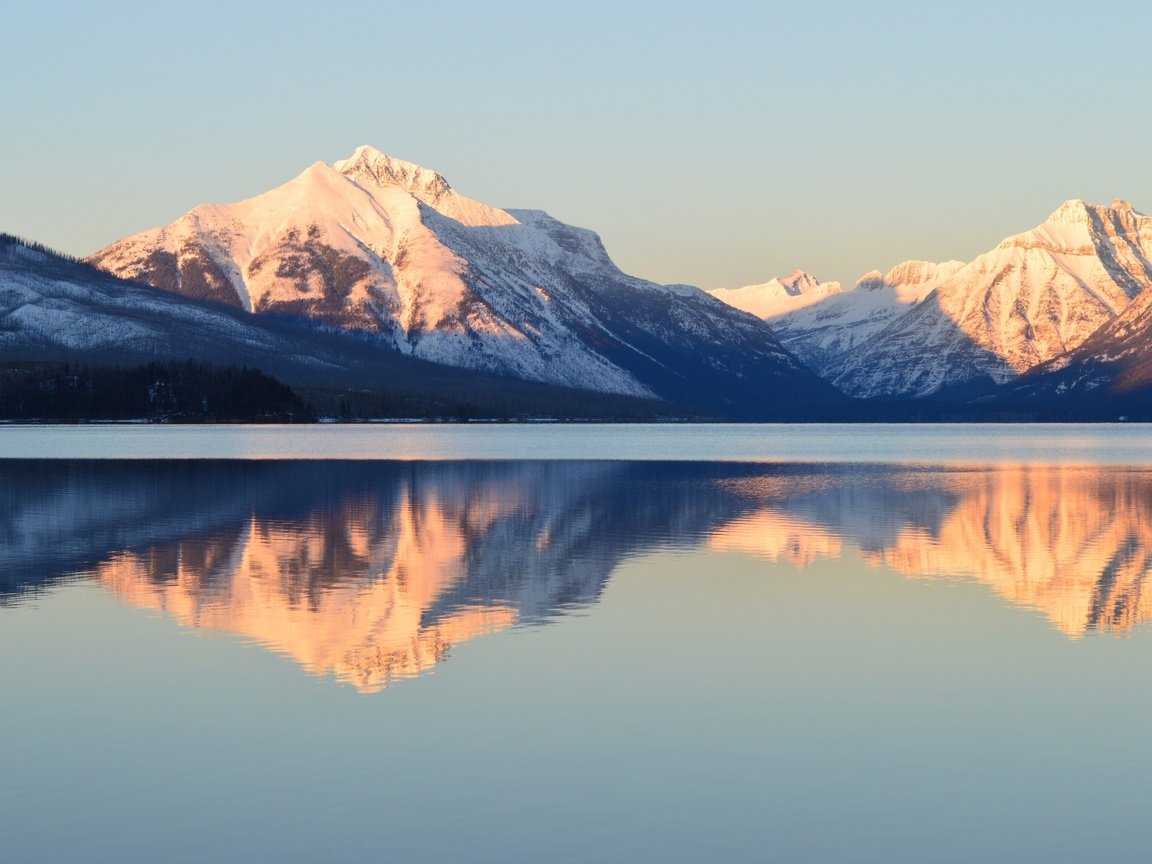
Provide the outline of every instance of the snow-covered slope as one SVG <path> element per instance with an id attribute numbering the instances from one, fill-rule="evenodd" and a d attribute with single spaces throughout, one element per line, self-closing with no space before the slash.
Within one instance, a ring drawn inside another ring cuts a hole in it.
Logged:
<path id="1" fill-rule="evenodd" d="M 909 260 L 884 274 L 874 270 L 860 278 L 851 290 L 843 291 L 839 282 L 818 283 L 815 278 L 798 270 L 786 280 L 774 280 L 761 286 L 750 286 L 740 289 L 720 289 L 710 292 L 719 299 L 757 315 L 768 323 L 784 345 L 822 375 L 845 354 L 878 333 L 910 307 L 919 302 L 941 282 L 963 266 L 962 262 L 933 263 Z"/>
<path id="2" fill-rule="evenodd" d="M 831 401 L 838 395 L 795 360 L 761 322 L 687 286 L 659 286 L 619 272 L 594 233 L 561 223 L 541 211 L 499 210 L 461 196 L 439 174 L 362 146 L 349 158 L 330 166 L 318 162 L 287 184 L 255 198 L 232 205 L 201 205 L 170 225 L 121 240 L 88 259 L 105 270 L 186 295 L 225 301 L 251 311 L 307 316 L 341 327 L 378 331 L 395 350 L 430 360 L 544 382 L 728 408 L 769 405 L 793 392 Z"/>
<path id="3" fill-rule="evenodd" d="M 1152 402 L 1152 291 L 1145 291 L 1135 298 L 1119 316 L 1107 322 L 1074 349 L 1037 366 L 982 400 L 990 404 L 1004 404 L 1028 407 L 1037 405 L 1087 410 L 1097 407 L 1107 412 L 1114 407 L 1117 413 L 1148 418 Z"/>
<path id="4" fill-rule="evenodd" d="M 820 283 L 814 276 L 798 268 L 785 278 L 774 278 L 766 283 L 734 289 L 716 289 L 708 292 L 725 303 L 766 320 L 773 320 L 820 302 L 842 291 L 840 282 Z"/>
<path id="5" fill-rule="evenodd" d="M 6 359 L 27 358 L 42 359 L 75 354 L 143 356 L 153 359 L 170 356 L 235 358 L 260 356 L 292 356 L 293 344 L 270 328 L 223 308 L 157 292 L 143 285 L 129 283 L 23 242 L 13 237 L 0 237 L 0 351 Z"/>
<path id="6" fill-rule="evenodd" d="M 947 388 L 976 382 L 1001 383 L 1082 343 L 1091 333 L 1120 314 L 1152 281 L 1152 220 L 1119 201 L 1106 208 L 1071 199 L 1035 229 L 1008 238 L 970 263 L 907 261 L 883 275 L 873 270 L 846 292 L 818 286 L 811 276 L 712 294 L 765 319 L 788 349 L 847 393 L 860 397 L 926 396 Z"/>
<path id="7" fill-rule="evenodd" d="M 1064 204 L 1038 228 L 1009 238 L 940 283 L 932 293 L 869 340 L 826 367 L 830 378 L 849 394 L 864 396 L 925 396 L 951 386 L 985 380 L 1001 383 L 1082 343 L 1095 330 L 1122 312 L 1152 281 L 1152 219 L 1137 213 L 1126 203 L 1116 202 L 1110 207 L 1089 205 L 1075 199 Z"/>
<path id="8" fill-rule="evenodd" d="M 186 297 L 125 280 L 10 235 L 0 235 L 0 361 L 60 361 L 113 364 L 192 359 L 215 364 L 254 366 L 294 386 L 356 392 L 364 410 L 390 415 L 410 411 L 410 416 L 492 412 L 491 416 L 517 414 L 590 417 L 645 416 L 649 410 L 663 410 L 653 401 L 558 388 L 430 362 L 381 348 L 376 339 L 296 317 L 251 315 L 240 309 Z"/>

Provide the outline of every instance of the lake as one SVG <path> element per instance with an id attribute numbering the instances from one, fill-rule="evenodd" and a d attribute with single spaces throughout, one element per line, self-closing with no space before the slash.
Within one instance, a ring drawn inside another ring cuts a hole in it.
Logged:
<path id="1" fill-rule="evenodd" d="M 0 427 L 0 609 L 4 860 L 27 862 L 616 861 L 1072 861 L 1141 858 L 1138 826 L 1152 791 L 1147 725 L 1152 719 L 1152 690 L 1139 684 L 1152 658 L 1152 594 L 1142 594 L 1152 563 L 1152 428 L 1137 426 L 608 427 L 602 426 L 399 426 L 313 427 Z"/>

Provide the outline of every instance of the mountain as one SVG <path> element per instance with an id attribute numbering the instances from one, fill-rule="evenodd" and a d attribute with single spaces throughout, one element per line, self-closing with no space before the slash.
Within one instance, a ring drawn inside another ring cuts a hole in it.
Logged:
<path id="1" fill-rule="evenodd" d="M 820 302 L 831 296 L 841 294 L 841 285 L 837 282 L 820 283 L 813 275 L 798 269 L 785 278 L 775 278 L 764 284 L 746 286 L 738 289 L 715 289 L 708 293 L 730 305 L 748 312 L 763 320 L 773 320 Z"/>
<path id="2" fill-rule="evenodd" d="M 227 303 L 246 311 L 304 316 L 338 327 L 377 332 L 383 346 L 413 357 L 535 381 L 645 397 L 655 396 L 728 414 L 763 416 L 809 404 L 836 404 L 840 395 L 785 351 L 764 323 L 688 286 L 662 286 L 623 274 L 612 262 L 597 236 L 534 210 L 499 210 L 460 195 L 436 172 L 362 146 L 348 159 L 331 164 L 316 163 L 287 184 L 236 205 L 200 205 L 174 223 L 121 240 L 87 259 L 101 269 L 172 292 Z"/>
<path id="3" fill-rule="evenodd" d="M 262 369 L 295 387 L 315 390 L 308 395 L 322 411 L 351 406 L 352 416 L 470 416 L 493 417 L 524 416 L 647 418 L 672 413 L 672 406 L 651 400 L 549 386 L 444 366 L 382 349 L 375 341 L 299 318 L 254 315 L 218 303 L 190 298 L 128 281 L 10 235 L 0 235 L 0 357 L 4 362 L 29 361 L 81 362 L 87 364 L 137 364 L 154 361 L 194 359 L 213 364 L 244 364 Z"/>
<path id="4" fill-rule="evenodd" d="M 1062 408 L 1080 415 L 1110 419 L 1122 414 L 1131 419 L 1152 419 L 1152 292 L 1143 292 L 1117 317 L 1103 325 L 1076 348 L 1038 366 L 978 402 L 995 406 L 1014 406 L 1026 410 L 1038 405 Z"/>
<path id="5" fill-rule="evenodd" d="M 1119 200 L 1108 208 L 1071 199 L 1035 229 L 1008 238 L 968 264 L 907 262 L 880 279 L 878 273 L 867 274 L 850 292 L 830 293 L 817 302 L 767 318 L 783 343 L 849 395 L 864 397 L 923 397 L 962 387 L 1003 383 L 1081 344 L 1090 334 L 1119 315 L 1152 281 L 1152 220 Z"/>
<path id="6" fill-rule="evenodd" d="M 944 388 L 983 380 L 1001 383 L 1080 344 L 1095 330 L 1120 313 L 1152 280 L 1152 220 L 1119 201 L 1111 207 L 1094 206 L 1075 199 L 1064 204 L 1039 227 L 1007 239 L 938 285 L 934 292 L 862 346 L 830 367 L 831 378 L 846 391 L 861 396 L 926 396 Z"/>
<path id="7" fill-rule="evenodd" d="M 249 359 L 292 359 L 302 365 L 322 365 L 323 359 L 307 355 L 307 346 L 270 327 L 222 307 L 192 301 L 120 279 L 10 235 L 0 237 L 0 351 L 5 359 L 68 359 L 72 357 L 127 359 L 188 356 L 201 354 Z"/>
<path id="8" fill-rule="evenodd" d="M 710 292 L 714 297 L 758 316 L 770 324 L 780 341 L 814 370 L 826 377 L 831 377 L 829 370 L 842 357 L 879 332 L 910 307 L 919 302 L 941 282 L 959 270 L 963 262 L 933 263 L 909 260 L 884 274 L 874 270 L 860 278 L 851 290 L 845 292 L 838 282 L 818 283 L 815 278 L 798 270 L 785 280 L 773 280 L 764 285 L 735 289 L 718 289 Z"/>

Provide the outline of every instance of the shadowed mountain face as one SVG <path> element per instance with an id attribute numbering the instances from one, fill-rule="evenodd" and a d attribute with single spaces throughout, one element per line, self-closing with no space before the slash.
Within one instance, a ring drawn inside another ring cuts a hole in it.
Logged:
<path id="1" fill-rule="evenodd" d="M 290 657 L 311 673 L 334 676 L 366 693 L 434 667 L 461 641 L 514 626 L 541 623 L 597 601 L 615 568 L 628 557 L 675 548 L 710 546 L 806 568 L 820 561 L 849 560 L 916 578 L 965 578 L 987 584 L 1008 602 L 1037 610 L 1071 638 L 1093 631 L 1126 632 L 1152 616 L 1152 599 L 1142 591 L 1152 567 L 1152 472 L 1101 468 L 914 469 L 897 467 L 583 462 L 415 463 L 233 463 L 9 462 L 0 466 L 4 492 L 0 526 L 0 603 L 13 603 L 64 580 L 92 580 L 133 606 L 164 611 L 186 626 L 234 632 Z"/>

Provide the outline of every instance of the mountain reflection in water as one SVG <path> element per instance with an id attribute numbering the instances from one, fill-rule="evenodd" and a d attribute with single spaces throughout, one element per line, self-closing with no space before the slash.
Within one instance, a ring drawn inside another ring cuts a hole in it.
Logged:
<path id="1" fill-rule="evenodd" d="M 839 558 L 851 554 L 872 567 L 884 566 L 912 578 L 971 578 L 988 585 L 1009 602 L 1043 612 L 1060 632 L 1075 638 L 1095 629 L 1123 633 L 1152 616 L 1152 597 L 1142 594 L 1152 563 L 1152 471 L 1092 466 L 1024 467 L 1004 466 L 986 469 L 860 469 L 849 472 L 814 472 L 799 485 L 777 477 L 733 481 L 727 485 L 763 502 L 763 508 L 720 529 L 709 540 L 716 549 L 736 549 L 777 560 L 786 559 L 803 568 L 819 558 Z"/>
<path id="2" fill-rule="evenodd" d="M 134 606 L 165 611 L 185 625 L 236 632 L 292 657 L 312 673 L 334 675 L 367 693 L 436 665 L 454 643 L 517 624 L 536 623 L 596 601 L 609 575 L 624 557 L 663 544 L 697 544 L 709 532 L 751 510 L 756 503 L 726 490 L 719 481 L 749 473 L 734 467 L 599 462 L 403 463 L 237 463 L 194 466 L 157 463 L 52 463 L 3 465 L 9 496 L 0 561 L 9 602 L 46 583 L 77 575 L 95 580 Z"/>
<path id="3" fill-rule="evenodd" d="M 962 469 L 856 466 L 628 462 L 292 463 L 9 462 L 0 464 L 5 493 L 0 525 L 0 602 L 14 603 L 57 580 L 93 579 L 133 606 L 164 611 L 185 625 L 234 632 L 291 657 L 311 673 L 333 675 L 367 693 L 434 667 L 456 643 L 515 625 L 537 623 L 596 602 L 616 566 L 627 557 L 675 547 L 739 551 L 805 568 L 820 560 L 851 560 L 918 578 L 970 578 L 989 585 L 1006 600 L 1043 612 L 1060 631 L 1075 638 L 1093 630 L 1127 632 L 1152 612 L 1143 594 L 1152 537 L 1152 471 L 1098 467 L 1005 467 Z"/>

